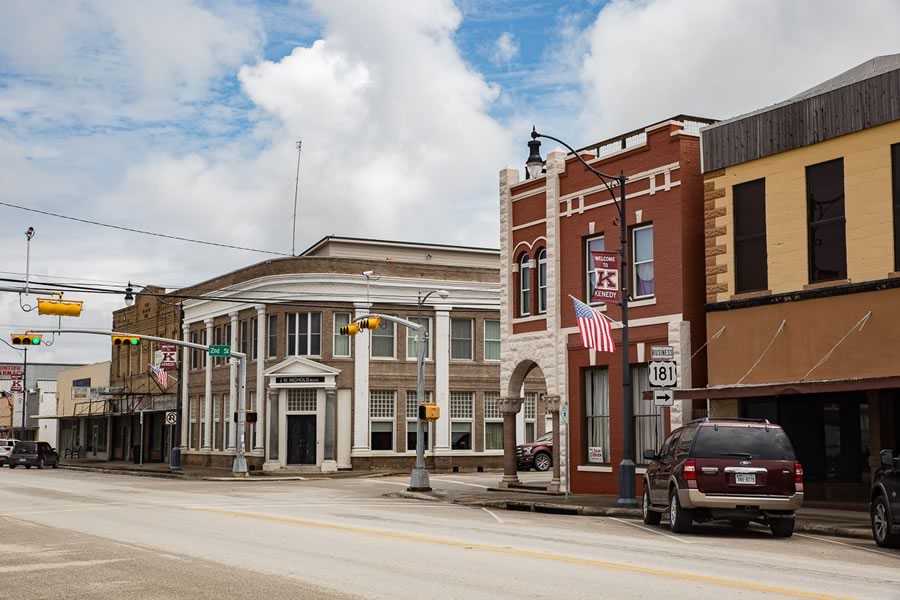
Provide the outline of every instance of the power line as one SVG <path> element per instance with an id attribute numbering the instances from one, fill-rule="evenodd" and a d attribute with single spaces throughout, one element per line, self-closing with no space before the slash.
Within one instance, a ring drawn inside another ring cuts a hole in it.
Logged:
<path id="1" fill-rule="evenodd" d="M 102 227 L 135 233 L 180 241 L 200 244 L 217 247 L 260 253 L 279 256 L 290 256 L 292 254 L 273 251 L 200 240 L 178 236 L 147 231 L 69 216 L 17 205 L 5 202 L 0 202 L 0 205 L 25 211 Z"/>

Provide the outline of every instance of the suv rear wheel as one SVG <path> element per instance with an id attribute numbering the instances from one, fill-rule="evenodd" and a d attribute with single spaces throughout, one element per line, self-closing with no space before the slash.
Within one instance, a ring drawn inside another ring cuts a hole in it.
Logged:
<path id="1" fill-rule="evenodd" d="M 887 501 L 883 495 L 880 495 L 873 500 L 871 511 L 871 519 L 873 536 L 878 546 L 890 548 L 900 548 L 900 535 L 891 533 L 891 525 Z"/>
<path id="2" fill-rule="evenodd" d="M 795 519 L 792 517 L 787 517 L 783 518 L 772 519 L 769 526 L 774 537 L 783 538 L 791 537 L 793 533 L 795 524 Z"/>
<path id="3" fill-rule="evenodd" d="M 648 485 L 645 482 L 642 504 L 642 515 L 644 523 L 650 525 L 659 525 L 662 515 L 658 512 L 652 510 L 652 506 L 650 500 Z"/>
<path id="4" fill-rule="evenodd" d="M 678 498 L 677 490 L 674 487 L 670 492 L 670 503 L 669 508 L 670 528 L 673 533 L 687 533 L 691 531 L 693 514 L 690 510 L 683 509 Z"/>

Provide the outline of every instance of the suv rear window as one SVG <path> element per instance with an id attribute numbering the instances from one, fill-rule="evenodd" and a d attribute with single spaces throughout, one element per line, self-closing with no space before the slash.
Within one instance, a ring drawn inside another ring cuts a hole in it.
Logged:
<path id="1" fill-rule="evenodd" d="M 14 445 L 13 453 L 36 453 L 36 442 L 16 442 L 15 447 Z"/>
<path id="2" fill-rule="evenodd" d="M 782 429 L 777 427 L 703 426 L 698 431 L 691 453 L 692 457 L 711 458 L 732 457 L 765 460 L 776 460 L 795 461 L 794 451 L 789 439 Z"/>

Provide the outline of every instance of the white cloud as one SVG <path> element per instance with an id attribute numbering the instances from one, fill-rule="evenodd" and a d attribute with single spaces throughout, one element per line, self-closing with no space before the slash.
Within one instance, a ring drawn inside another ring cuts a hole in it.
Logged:
<path id="1" fill-rule="evenodd" d="M 514 60 L 519 56 L 520 50 L 520 46 L 514 35 L 510 32 L 502 32 L 495 41 L 492 48 L 491 61 L 497 66 L 505 66 L 509 67 Z"/>
<path id="2" fill-rule="evenodd" d="M 896 24 L 900 22 L 900 4 L 891 0 L 860 0 L 849 4 L 843 0 L 803 0 L 788 2 L 758 2 L 751 0 L 657 0 L 637 2 L 613 0 L 600 11 L 596 20 L 586 32 L 590 47 L 582 63 L 580 77 L 585 92 L 580 124 L 594 141 L 681 113 L 718 118 L 726 118 L 781 101 L 874 56 L 898 52 Z"/>

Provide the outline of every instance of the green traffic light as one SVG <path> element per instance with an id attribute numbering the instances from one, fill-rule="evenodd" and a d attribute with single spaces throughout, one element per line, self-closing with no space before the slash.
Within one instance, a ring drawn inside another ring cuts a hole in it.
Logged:
<path id="1" fill-rule="evenodd" d="M 139 341 L 138 339 L 134 338 L 133 337 L 130 341 L 132 345 L 138 345 Z"/>
<path id="2" fill-rule="evenodd" d="M 35 337 L 36 338 L 32 338 L 32 344 L 35 345 L 39 345 L 41 341 L 41 338 Z"/>

